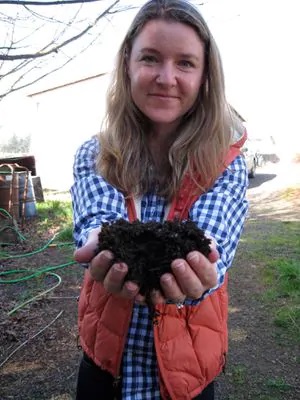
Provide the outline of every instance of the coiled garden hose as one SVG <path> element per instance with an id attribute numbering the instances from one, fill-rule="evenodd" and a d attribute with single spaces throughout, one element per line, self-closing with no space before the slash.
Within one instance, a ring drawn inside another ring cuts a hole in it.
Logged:
<path id="1" fill-rule="evenodd" d="M 62 280 L 59 274 L 52 272 L 75 264 L 77 263 L 74 261 L 70 261 L 65 263 L 53 266 L 42 267 L 36 270 L 28 269 L 18 269 L 3 271 L 0 270 L 0 277 L 7 277 L 10 275 L 21 274 L 25 275 L 18 278 L 10 279 L 0 278 L 0 284 L 15 284 L 20 283 L 26 281 L 30 279 L 36 278 L 44 274 L 53 276 L 58 280 L 52 287 L 45 290 L 18 305 L 8 312 L 9 316 L 24 306 L 33 301 L 43 296 L 56 288 L 61 284 Z M 29 252 L 21 254 L 10 254 L 7 252 L 0 251 L 0 257 L 2 261 L 6 260 L 17 259 L 32 256 L 41 252 L 50 247 L 54 247 L 55 246 L 59 247 L 75 245 L 73 242 L 53 243 L 58 234 L 57 233 L 44 245 L 40 248 L 36 250 Z M 18 234 L 19 238 L 23 241 L 27 240 L 19 231 L 15 226 L 8 226 Z M 12 218 L 10 214 L 4 209 L 0 208 L 0 213 L 5 214 L 7 217 Z M 3 229 L 1 227 L 0 232 L 8 227 L 3 227 Z M 0 243 L 0 245 L 4 245 L 4 243 Z"/>

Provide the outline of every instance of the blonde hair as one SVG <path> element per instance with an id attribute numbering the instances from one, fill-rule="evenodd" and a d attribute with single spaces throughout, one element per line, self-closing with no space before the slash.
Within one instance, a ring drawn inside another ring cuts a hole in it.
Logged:
<path id="1" fill-rule="evenodd" d="M 150 0 L 139 10 L 128 31 L 119 50 L 115 72 L 107 96 L 107 110 L 103 130 L 99 137 L 101 149 L 98 160 L 99 171 L 106 180 L 126 194 L 140 195 L 156 188 L 157 193 L 170 199 L 177 194 L 184 175 L 188 172 L 203 190 L 207 188 L 219 175 L 222 162 L 230 144 L 232 129 L 231 111 L 225 99 L 224 80 L 222 64 L 217 46 L 206 23 L 197 9 L 186 0 Z M 146 136 L 149 131 L 149 122 L 135 105 L 132 99 L 130 91 L 130 84 L 126 68 L 126 60 L 130 55 L 133 43 L 147 22 L 156 19 L 179 22 L 191 26 L 197 33 L 205 46 L 205 80 L 200 89 L 198 97 L 191 110 L 183 117 L 180 125 L 177 129 L 175 138 L 166 157 L 165 168 L 161 171 L 155 171 L 155 167 L 146 142 Z"/>

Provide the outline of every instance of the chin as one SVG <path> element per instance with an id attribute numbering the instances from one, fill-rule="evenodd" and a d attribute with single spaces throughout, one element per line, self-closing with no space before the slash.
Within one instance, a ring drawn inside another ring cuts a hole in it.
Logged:
<path id="1" fill-rule="evenodd" d="M 181 115 L 176 114 L 172 115 L 166 115 L 166 112 L 163 112 L 159 114 L 155 113 L 150 113 L 146 114 L 147 116 L 150 120 L 151 121 L 156 124 L 173 124 L 181 118 Z"/>

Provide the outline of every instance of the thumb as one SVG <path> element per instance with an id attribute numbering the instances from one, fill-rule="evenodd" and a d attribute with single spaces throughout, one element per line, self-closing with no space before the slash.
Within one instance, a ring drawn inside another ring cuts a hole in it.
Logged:
<path id="1" fill-rule="evenodd" d="M 102 228 L 96 228 L 89 233 L 87 241 L 84 246 L 76 250 L 75 249 L 74 256 L 75 260 L 80 263 L 87 263 L 91 261 L 91 259 L 95 257 L 98 245 L 98 236 L 101 229 Z"/>

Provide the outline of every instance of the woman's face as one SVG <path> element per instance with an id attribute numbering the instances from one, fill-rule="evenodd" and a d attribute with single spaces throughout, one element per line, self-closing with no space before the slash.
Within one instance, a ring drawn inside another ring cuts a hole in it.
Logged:
<path id="1" fill-rule="evenodd" d="M 134 41 L 128 64 L 128 72 L 132 97 L 135 104 L 153 123 L 153 129 L 162 132 L 170 132 L 176 128 L 184 114 L 191 109 L 196 99 L 203 80 L 203 74 L 205 63 L 204 44 L 191 26 L 177 22 L 169 22 L 162 20 L 152 20 L 147 23 Z"/>

